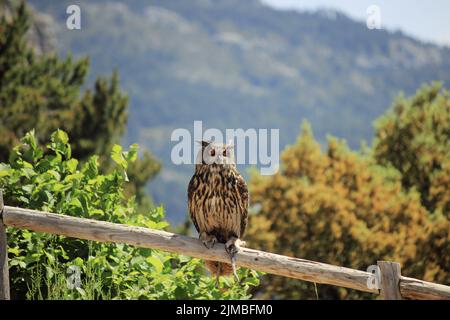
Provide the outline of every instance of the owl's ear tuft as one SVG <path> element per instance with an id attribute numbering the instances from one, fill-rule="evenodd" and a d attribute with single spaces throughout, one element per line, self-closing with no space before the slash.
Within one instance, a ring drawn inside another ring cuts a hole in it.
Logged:
<path id="1" fill-rule="evenodd" d="M 195 141 L 200 144 L 201 144 L 202 148 L 204 148 L 208 146 L 211 142 L 212 141 L 200 140 Z"/>

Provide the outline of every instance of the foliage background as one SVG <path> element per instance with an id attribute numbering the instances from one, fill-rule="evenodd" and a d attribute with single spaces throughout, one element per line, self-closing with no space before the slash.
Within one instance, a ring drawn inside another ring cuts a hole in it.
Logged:
<path id="1" fill-rule="evenodd" d="M 301 134 L 295 144 L 288 147 L 282 154 L 282 168 L 278 174 L 268 177 L 260 177 L 256 171 L 251 178 L 251 192 L 253 205 L 259 209 L 250 219 L 249 243 L 254 247 L 283 254 L 364 270 L 378 260 L 387 260 L 401 262 L 403 275 L 445 284 L 450 283 L 450 246 L 449 173 L 448 168 L 450 161 L 450 101 L 448 91 L 442 89 L 439 83 L 424 86 L 411 98 L 398 97 L 391 110 L 376 122 L 376 137 L 373 148 L 364 147 L 358 152 L 350 150 L 344 141 L 329 136 L 327 148 L 322 151 L 320 145 L 314 138 L 308 122 L 303 124 Z M 256 291 L 266 298 L 310 298 L 315 295 L 311 284 L 268 275 Z M 319 297 L 323 299 L 360 298 L 369 296 L 346 289 L 328 286 L 319 286 Z"/>
<path id="2" fill-rule="evenodd" d="M 185 190 L 192 167 L 174 168 L 168 160 L 169 134 L 174 127 L 189 127 L 193 120 L 203 119 L 207 127 L 283 127 L 282 143 L 284 147 L 281 171 L 273 177 L 260 177 L 255 170 L 249 178 L 252 204 L 248 245 L 261 249 L 363 270 L 380 259 L 400 261 L 403 275 L 450 284 L 450 98 L 441 81 L 449 81 L 450 49 L 421 43 L 398 32 L 370 32 L 339 12 L 334 20 L 321 13 L 276 12 L 253 1 L 216 0 L 213 7 L 202 1 L 151 1 L 151 5 L 139 0 L 120 4 L 106 0 L 82 3 L 86 28 L 78 33 L 59 28 L 56 37 L 60 56 L 48 49 L 40 25 L 42 11 L 50 14 L 45 25 L 50 28 L 61 23 L 67 2 L 31 1 L 37 9 L 28 10 L 12 1 L 0 0 L 0 184 L 8 204 L 90 218 L 188 233 L 191 227 L 188 222 L 173 228 L 166 222 L 163 206 L 155 206 L 147 194 L 149 181 L 160 171 L 161 163 L 149 150 L 150 146 L 163 161 L 165 169 L 150 186 L 157 200 L 169 208 L 169 221 L 181 222 L 185 212 Z M 316 298 L 315 285 L 273 276 L 264 276 L 259 287 L 259 274 L 241 269 L 242 285 L 237 287 L 227 277 L 221 281 L 225 290 L 216 290 L 197 259 L 115 244 L 103 244 L 18 230 L 8 230 L 14 298 L 39 299 L 156 299 L 191 298 L 196 299 L 249 298 L 251 294 L 261 298 Z M 318 299 L 370 298 L 374 297 L 342 288 L 318 285 Z M 65 273 L 69 265 L 78 265 L 83 271 L 82 290 L 67 290 Z M 125 153 L 119 145 L 120 141 L 141 142 L 145 150 L 139 157 L 136 144 Z M 297 141 L 291 144 L 302 118 L 306 118 Z M 89 61 L 84 55 L 89 52 L 93 71 L 88 75 Z M 369 142 L 357 147 L 362 138 Z M 369 125 L 376 119 L 373 131 Z"/>
<path id="3" fill-rule="evenodd" d="M 137 248 L 122 244 L 106 244 L 17 229 L 7 228 L 12 299 L 47 299 L 243 299 L 251 297 L 248 293 L 249 286 L 258 284 L 257 272 L 240 269 L 241 283 L 237 284 L 230 278 L 221 278 L 220 289 L 215 287 L 215 278 L 206 275 L 201 260 L 151 249 Z M 39 147 L 33 131 L 27 134 L 11 153 L 9 165 L 0 164 L 0 186 L 4 191 L 6 201 L 9 205 L 112 222 L 158 229 L 166 228 L 169 224 L 163 220 L 163 207 L 157 207 L 144 214 L 138 212 L 134 197 L 125 200 L 123 186 L 128 179 L 126 172 L 129 163 L 137 159 L 137 145 L 131 146 L 129 151 L 123 152 L 119 145 L 114 145 L 111 157 L 117 167 L 107 175 L 100 174 L 98 156 L 93 156 L 82 165 L 72 156 L 67 134 L 59 129 L 51 135 L 51 142 L 47 145 L 48 153 Z M 67 284 L 69 266 L 77 266 L 81 269 L 82 283 L 80 288 L 70 289 Z"/>
<path id="4" fill-rule="evenodd" d="M 0 38 L 0 187 L 4 192 L 5 202 L 9 205 L 113 222 L 159 229 L 167 228 L 170 224 L 164 220 L 164 208 L 153 206 L 142 186 L 158 172 L 160 165 L 148 151 L 138 160 L 137 144 L 125 152 L 116 144 L 123 132 L 127 117 L 127 97 L 119 90 L 117 72 L 109 80 L 102 78 L 97 79 L 93 90 L 82 91 L 88 68 L 88 59 L 82 59 L 74 62 L 72 58 L 61 59 L 52 54 L 39 55 L 27 44 L 27 32 L 30 24 L 28 11 L 24 5 L 7 7 L 10 15 L 1 15 Z M 257 272 L 240 269 L 242 283 L 237 285 L 228 278 L 221 279 L 221 289 L 215 288 L 215 280 L 205 274 L 202 262 L 197 259 L 119 244 L 104 244 L 8 228 L 8 242 L 12 298 L 17 299 L 249 299 L 248 286 L 258 284 Z M 75 290 L 69 289 L 67 283 L 69 266 L 78 266 L 82 273 L 82 286 Z M 68 130 L 75 142 L 70 146 L 68 133 L 57 128 Z"/>
<path id="5" fill-rule="evenodd" d="M 33 0 L 29 3 L 51 19 L 50 27 L 54 34 L 56 50 L 64 56 L 71 51 L 75 57 L 89 56 L 91 60 L 91 73 L 87 83 L 92 84 L 98 75 L 110 74 L 112 68 L 116 68 L 120 74 L 122 87 L 129 93 L 129 117 L 123 144 L 139 143 L 142 148 L 151 150 L 164 164 L 154 183 L 147 187 L 156 202 L 165 204 L 169 221 L 176 224 L 182 222 L 187 211 L 186 204 L 177 200 L 185 197 L 185 190 L 193 171 L 193 165 L 174 166 L 170 160 L 171 149 L 170 134 L 176 128 L 193 129 L 193 120 L 202 120 L 205 128 L 280 128 L 280 145 L 282 149 L 295 141 L 301 119 L 308 119 L 314 129 L 315 137 L 325 147 L 328 134 L 345 139 L 351 149 L 358 149 L 361 139 L 370 144 L 374 136 L 373 121 L 385 112 L 399 91 L 411 96 L 425 82 L 440 80 L 448 87 L 450 80 L 450 49 L 417 40 L 399 31 L 367 29 L 365 21 L 355 21 L 341 12 L 319 11 L 278 11 L 263 5 L 257 0 L 140 0 L 118 1 L 112 0 L 78 1 L 82 12 L 82 29 L 73 31 L 65 29 L 66 9 L 71 1 Z"/>
<path id="6" fill-rule="evenodd" d="M 33 21 L 25 7 L 2 1 L 1 6 L 2 11 L 0 26 L 0 89 L 0 161 L 6 161 L 10 151 L 13 147 L 27 131 L 34 129 L 38 137 L 45 141 L 49 139 L 50 133 L 59 128 L 68 131 L 73 142 L 73 156 L 83 161 L 95 154 L 99 155 L 99 159 L 102 163 L 102 170 L 107 171 L 111 163 L 109 156 L 112 146 L 119 141 L 125 130 L 128 116 L 128 97 L 119 87 L 118 75 L 115 71 L 110 78 L 98 77 L 93 85 L 93 89 L 81 90 L 86 81 L 89 65 L 89 59 L 85 57 L 75 61 L 71 56 L 61 59 L 53 53 L 47 54 L 37 54 L 34 48 L 29 45 L 29 31 Z M 130 168 L 130 175 L 134 178 L 128 188 L 130 193 L 137 194 L 139 203 L 148 205 L 150 201 L 145 195 L 144 186 L 160 170 L 160 164 L 150 152 L 146 151 Z"/>

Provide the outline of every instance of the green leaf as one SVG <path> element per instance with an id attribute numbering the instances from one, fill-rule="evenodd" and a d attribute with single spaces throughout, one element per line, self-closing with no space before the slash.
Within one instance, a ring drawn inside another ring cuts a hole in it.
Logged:
<path id="1" fill-rule="evenodd" d="M 126 169 L 128 164 L 126 160 L 124 158 L 122 152 L 122 147 L 119 145 L 115 144 L 112 149 L 111 156 L 111 157 L 115 163 L 122 167 L 124 169 Z"/>
<path id="2" fill-rule="evenodd" d="M 158 259 L 152 256 L 150 256 L 146 258 L 146 261 L 152 265 L 157 273 L 162 273 L 163 267 L 163 266 L 162 262 Z"/>
<path id="3" fill-rule="evenodd" d="M 138 152 L 138 144 L 134 144 L 130 146 L 130 150 L 127 152 L 125 154 L 126 159 L 130 162 L 134 162 L 137 158 Z"/>
<path id="4" fill-rule="evenodd" d="M 55 138 L 55 142 L 59 142 L 63 144 L 67 144 L 69 140 L 67 133 L 63 131 L 58 129 L 56 132 Z"/>
<path id="5" fill-rule="evenodd" d="M 26 194 L 31 195 L 34 188 L 34 185 L 33 184 L 30 184 L 22 186 L 22 189 Z"/>
<path id="6" fill-rule="evenodd" d="M 76 171 L 78 164 L 78 160 L 74 159 L 70 159 L 64 163 L 65 166 L 67 171 L 71 173 L 74 173 Z"/>
<path id="7" fill-rule="evenodd" d="M 12 259 L 10 262 L 10 266 L 14 266 L 18 265 L 21 268 L 25 269 L 26 267 L 26 263 L 23 261 L 16 259 Z"/>
<path id="8" fill-rule="evenodd" d="M 158 222 L 155 226 L 156 227 L 154 228 L 159 230 L 164 228 L 170 225 L 169 224 L 167 221 L 160 221 L 162 222 Z"/>
<path id="9" fill-rule="evenodd" d="M 57 171 L 53 170 L 48 170 L 45 174 L 48 176 L 50 176 L 56 180 L 57 181 L 59 181 L 61 177 L 59 173 Z"/>
<path id="10" fill-rule="evenodd" d="M 18 247 L 10 248 L 12 247 L 8 248 L 8 252 L 14 254 L 14 255 L 18 255 L 24 250 L 22 250 Z"/>
<path id="11" fill-rule="evenodd" d="M 48 259 L 51 264 L 53 264 L 55 261 L 55 257 L 51 254 L 46 251 L 44 251 L 44 252 Z"/>
<path id="12" fill-rule="evenodd" d="M 33 169 L 33 165 L 32 164 L 28 162 L 23 160 L 22 163 L 23 167 L 26 168 Z"/>
<path id="13" fill-rule="evenodd" d="M 253 286 L 258 286 L 259 284 L 259 279 L 257 278 L 249 277 L 251 278 L 247 278 L 245 281 L 246 284 Z"/>
<path id="14" fill-rule="evenodd" d="M 78 198 L 74 198 L 70 201 L 69 205 L 72 206 L 82 209 L 83 207 L 79 199 Z"/>
<path id="15" fill-rule="evenodd" d="M 29 179 L 31 179 L 34 175 L 35 177 L 36 173 L 33 169 L 33 168 L 26 167 L 24 168 L 23 168 L 21 172 L 22 172 L 23 176 L 24 176 Z"/>
<path id="16" fill-rule="evenodd" d="M 29 199 L 27 197 L 23 196 L 19 196 L 18 200 L 26 204 L 29 204 Z"/>
<path id="17" fill-rule="evenodd" d="M 83 178 L 83 174 L 81 173 L 76 173 L 68 175 L 67 175 L 64 180 L 64 182 L 70 182 L 74 180 L 78 180 Z"/>
<path id="18" fill-rule="evenodd" d="M 0 163 L 0 177 L 9 176 L 12 172 L 12 170 L 9 165 L 3 164 L 5 163 Z"/>
<path id="19" fill-rule="evenodd" d="M 48 146 L 49 148 L 57 153 L 64 155 L 67 159 L 71 158 L 71 148 L 69 144 L 68 143 L 69 139 L 67 133 L 63 131 L 58 129 L 58 130 L 51 134 L 51 142 Z"/>
<path id="20" fill-rule="evenodd" d="M 72 259 L 71 265 L 75 265 L 81 267 L 84 265 L 84 260 L 82 258 L 78 257 L 76 258 L 73 260 Z"/>
<path id="21" fill-rule="evenodd" d="M 32 149 L 36 149 L 37 147 L 37 141 L 35 135 L 35 131 L 33 128 L 31 131 L 27 132 L 23 138 L 21 140 L 22 143 L 29 145 Z"/>
<path id="22" fill-rule="evenodd" d="M 94 210 L 90 210 L 89 215 L 93 216 L 96 215 L 101 215 L 101 216 L 105 214 L 103 210 L 99 209 L 92 209 Z"/>

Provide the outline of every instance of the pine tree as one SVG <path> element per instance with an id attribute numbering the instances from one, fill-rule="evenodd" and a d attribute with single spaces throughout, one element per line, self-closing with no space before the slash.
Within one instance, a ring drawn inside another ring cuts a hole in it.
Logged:
<path id="1" fill-rule="evenodd" d="M 76 61 L 70 56 L 63 60 L 54 55 L 36 55 L 28 45 L 26 39 L 26 33 L 30 25 L 30 19 L 25 4 L 21 3 L 10 18 L 2 15 L 0 23 L 0 161 L 6 161 L 13 146 L 19 143 L 19 138 L 31 129 L 35 129 L 37 138 L 41 141 L 47 141 L 54 130 L 61 129 L 67 131 L 74 144 L 72 152 L 75 157 L 85 161 L 90 155 L 98 154 L 103 163 L 103 167 L 108 168 L 112 146 L 120 141 L 126 126 L 128 104 L 126 95 L 120 90 L 118 75 L 115 71 L 110 79 L 101 77 L 96 80 L 94 88 L 81 92 L 82 87 L 85 82 L 89 67 L 89 59 L 85 58 Z M 146 152 L 141 160 L 137 161 L 131 166 L 130 171 L 140 170 L 139 175 L 135 175 L 134 185 L 129 188 L 139 190 L 140 198 L 143 198 L 143 186 L 159 171 L 160 165 L 150 153 Z"/>

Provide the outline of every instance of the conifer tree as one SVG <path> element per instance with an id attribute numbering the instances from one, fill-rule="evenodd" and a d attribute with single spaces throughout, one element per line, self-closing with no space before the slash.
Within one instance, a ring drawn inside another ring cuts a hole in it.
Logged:
<path id="1" fill-rule="evenodd" d="M 62 129 L 68 132 L 73 145 L 73 155 L 83 161 L 93 154 L 99 155 L 104 167 L 109 168 L 112 145 L 119 143 L 124 132 L 127 120 L 128 101 L 126 94 L 122 92 L 119 86 L 118 74 L 114 72 L 111 78 L 100 77 L 95 82 L 94 88 L 82 92 L 82 87 L 85 82 L 89 67 L 89 58 L 74 60 L 70 55 L 63 60 L 54 55 L 36 55 L 27 43 L 26 34 L 30 24 L 30 18 L 26 7 L 23 2 L 14 11 L 11 18 L 2 13 L 0 23 L 0 162 L 6 161 L 13 146 L 19 143 L 19 138 L 34 128 L 39 141 L 47 141 L 54 130 Z M 139 175 L 135 175 L 130 188 L 139 191 L 140 198 L 144 197 L 143 187 L 159 170 L 160 166 L 153 155 L 146 151 L 143 158 L 133 163 L 129 170 L 134 171 L 140 170 Z"/>

